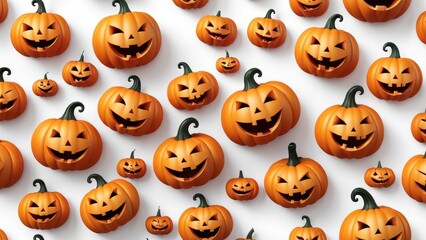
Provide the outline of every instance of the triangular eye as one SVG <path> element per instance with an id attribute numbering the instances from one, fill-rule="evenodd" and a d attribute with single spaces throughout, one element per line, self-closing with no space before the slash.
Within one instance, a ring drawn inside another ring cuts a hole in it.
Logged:
<path id="1" fill-rule="evenodd" d="M 167 154 L 168 154 L 168 158 L 176 158 L 177 156 L 174 152 L 170 151 L 168 151 Z"/>
<path id="2" fill-rule="evenodd" d="M 49 207 L 56 207 L 56 201 L 54 201 L 47 206 Z"/>
<path id="3" fill-rule="evenodd" d="M 200 152 L 200 148 L 198 144 L 197 146 L 194 147 L 190 154 L 200 153 L 198 152 Z"/>
<path id="4" fill-rule="evenodd" d="M 140 165 L 137 163 L 135 163 L 135 167 L 138 167 Z"/>
<path id="5" fill-rule="evenodd" d="M 213 23 L 209 21 L 207 25 L 209 27 L 214 27 Z"/>
<path id="6" fill-rule="evenodd" d="M 395 226 L 396 224 L 396 219 L 397 218 L 393 217 L 387 221 L 385 225 L 386 226 Z"/>
<path id="7" fill-rule="evenodd" d="M 91 68 L 87 67 L 82 71 L 90 71 L 90 69 Z"/>
<path id="8" fill-rule="evenodd" d="M 390 174 L 387 172 L 383 175 L 388 176 Z"/>
<path id="9" fill-rule="evenodd" d="M 110 199 L 118 195 L 117 193 L 117 189 L 114 189 L 111 194 L 110 197 Z"/>
<path id="10" fill-rule="evenodd" d="M 146 23 L 144 23 L 138 30 L 138 32 L 144 32 L 146 29 Z"/>
<path id="11" fill-rule="evenodd" d="M 126 103 L 120 94 L 118 94 L 116 100 L 115 101 L 116 103 L 120 103 L 126 105 Z"/>
<path id="12" fill-rule="evenodd" d="M 138 109 L 147 110 L 151 109 L 150 108 L 151 102 L 145 102 L 147 103 L 143 103 L 138 106 Z"/>
<path id="13" fill-rule="evenodd" d="M 250 187 L 251 185 L 252 184 L 248 183 L 247 182 L 246 187 Z"/>
<path id="14" fill-rule="evenodd" d="M 46 28 L 49 29 L 55 29 L 55 25 L 57 24 L 53 23 L 51 24 Z"/>
<path id="15" fill-rule="evenodd" d="M 264 28 L 262 24 L 258 22 L 257 25 L 257 29 L 260 30 L 264 30 Z"/>
<path id="16" fill-rule="evenodd" d="M 365 228 L 370 228 L 370 226 L 362 222 L 358 221 L 357 224 L 358 222 L 358 230 L 367 229 Z"/>
<path id="17" fill-rule="evenodd" d="M 60 138 L 61 136 L 59 132 L 53 129 L 51 133 L 51 137 L 54 138 Z"/>
<path id="18" fill-rule="evenodd" d="M 389 70 L 384 67 L 382 67 L 381 74 L 390 73 Z"/>
<path id="19" fill-rule="evenodd" d="M 298 240 L 305 240 L 303 237 L 297 236 L 296 235 L 297 239 Z"/>
<path id="20" fill-rule="evenodd" d="M 409 74 L 410 72 L 410 68 L 407 68 L 405 69 L 400 73 L 405 74 Z"/>
<path id="21" fill-rule="evenodd" d="M 110 35 L 121 33 L 123 33 L 123 32 L 122 30 L 118 28 L 113 26 L 109 26 L 109 31 Z"/>
<path id="22" fill-rule="evenodd" d="M 418 169 L 417 171 L 423 175 L 426 175 L 426 173 Z"/>
<path id="23" fill-rule="evenodd" d="M 221 62 L 222 65 L 226 65 L 226 62 L 224 61 Z"/>
<path id="24" fill-rule="evenodd" d="M 221 29 L 228 30 L 229 28 L 228 24 L 226 24 L 222 26 L 221 25 Z"/>
<path id="25" fill-rule="evenodd" d="M 23 23 L 23 31 L 26 31 L 33 30 L 33 29 L 30 25 Z"/>
<path id="26" fill-rule="evenodd" d="M 49 86 L 51 85 L 50 81 L 48 81 L 46 85 Z"/>
<path id="27" fill-rule="evenodd" d="M 343 50 L 345 49 L 345 44 L 344 43 L 346 42 L 343 42 L 336 44 L 335 47 Z"/>
<path id="28" fill-rule="evenodd" d="M 276 97 L 274 92 L 273 91 L 269 92 L 269 93 L 264 101 L 264 103 L 270 102 L 276 100 Z"/>
<path id="29" fill-rule="evenodd" d="M 200 220 L 196 217 L 191 215 L 190 217 L 190 221 L 198 221 Z"/>
<path id="30" fill-rule="evenodd" d="M 376 171 L 375 173 L 374 171 L 373 176 L 377 176 L 378 175 Z"/>
<path id="31" fill-rule="evenodd" d="M 180 84 L 178 84 L 178 90 L 181 91 L 189 89 L 186 85 Z"/>
<path id="32" fill-rule="evenodd" d="M 86 139 L 86 134 L 83 130 L 83 132 L 80 132 L 77 136 L 77 138 Z"/>
<path id="33" fill-rule="evenodd" d="M 246 103 L 237 101 L 236 104 L 236 108 L 237 110 L 240 109 L 249 107 L 250 106 Z"/>
<path id="34" fill-rule="evenodd" d="M 200 85 L 206 83 L 203 77 L 201 77 L 200 80 L 199 80 L 197 85 Z"/>
<path id="35" fill-rule="evenodd" d="M 30 207 L 39 207 L 38 204 L 37 204 L 34 202 L 32 200 L 29 206 Z"/>
<path id="36" fill-rule="evenodd" d="M 287 181 L 283 178 L 278 176 L 278 183 L 287 183 Z"/>
<path id="37" fill-rule="evenodd" d="M 276 27 L 274 27 L 272 31 L 277 32 L 278 32 L 278 28 Z"/>
<path id="38" fill-rule="evenodd" d="M 217 214 L 214 214 L 213 216 L 208 219 L 211 221 L 217 221 L 218 219 L 218 218 Z"/>
<path id="39" fill-rule="evenodd" d="M 311 45 L 320 45 L 320 43 L 318 39 L 312 36 L 311 41 Z"/>
<path id="40" fill-rule="evenodd" d="M 346 122 L 339 117 L 337 117 L 336 116 L 334 125 L 346 125 Z"/>
<path id="41" fill-rule="evenodd" d="M 369 116 L 366 116 L 365 118 L 361 120 L 360 124 L 369 124 L 370 123 Z"/>
<path id="42" fill-rule="evenodd" d="M 235 185 L 233 186 L 237 188 L 239 186 L 237 184 L 233 184 Z"/>
<path id="43" fill-rule="evenodd" d="M 314 236 L 316 237 L 312 238 L 312 240 L 318 240 L 318 236 Z"/>
<path id="44" fill-rule="evenodd" d="M 98 203 L 97 201 L 91 198 L 89 198 L 89 204 L 92 205 Z"/>
<path id="45" fill-rule="evenodd" d="M 129 166 L 129 163 L 127 162 L 126 161 L 124 165 L 126 166 Z"/>
<path id="46" fill-rule="evenodd" d="M 71 70 L 74 71 L 78 71 L 78 69 L 75 65 L 74 68 L 73 66 Z"/>
<path id="47" fill-rule="evenodd" d="M 309 174 L 310 173 L 307 173 L 303 175 L 303 176 L 300 180 L 300 181 L 309 180 L 310 179 Z"/>

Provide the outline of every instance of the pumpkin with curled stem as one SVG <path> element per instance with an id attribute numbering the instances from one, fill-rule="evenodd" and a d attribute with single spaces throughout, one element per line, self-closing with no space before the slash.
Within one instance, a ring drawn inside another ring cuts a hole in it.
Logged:
<path id="1" fill-rule="evenodd" d="M 250 200 L 254 199 L 257 195 L 259 191 L 259 187 L 257 182 L 255 179 L 251 178 L 247 178 L 243 176 L 243 172 L 240 170 L 238 178 L 232 178 L 227 181 L 225 188 L 226 188 L 226 192 L 228 196 L 229 197 L 234 200 Z"/>
<path id="2" fill-rule="evenodd" d="M 1 67 L 0 70 L 0 120 L 11 120 L 16 118 L 22 114 L 25 110 L 27 105 L 27 97 L 25 91 L 18 83 L 14 82 L 5 82 L 4 75 L 5 71 L 9 75 L 11 74 L 11 70 L 6 67 Z"/>
<path id="3" fill-rule="evenodd" d="M 216 46 L 227 46 L 231 44 L 235 41 L 238 32 L 236 23 L 230 18 L 221 16 L 221 11 L 218 11 L 216 15 L 207 15 L 201 18 L 198 22 L 196 28 L 196 34 L 199 40 L 209 45 Z"/>
<path id="4" fill-rule="evenodd" d="M 216 68 L 219 72 L 224 73 L 233 73 L 238 72 L 238 71 L 240 68 L 240 63 L 237 57 L 230 57 L 228 51 L 225 50 L 227 56 L 218 58 L 216 62 Z"/>
<path id="5" fill-rule="evenodd" d="M 416 114 L 413 118 L 411 122 L 411 132 L 414 138 L 419 142 L 426 142 L 426 109 L 425 112 Z"/>
<path id="6" fill-rule="evenodd" d="M 116 166 L 116 170 L 119 175 L 126 178 L 140 178 L 144 176 L 146 172 L 146 167 L 147 169 L 145 162 L 140 158 L 135 158 L 134 155 L 135 150 L 134 149 L 131 153 L 129 158 L 124 158 L 119 161 L 118 162 Z"/>
<path id="7" fill-rule="evenodd" d="M 408 196 L 417 201 L 420 202 L 426 203 L 426 151 L 424 155 L 420 154 L 415 155 L 408 160 L 405 164 L 403 168 L 402 175 L 402 185 L 404 189 Z"/>
<path id="8" fill-rule="evenodd" d="M 173 3 L 177 6 L 183 9 L 195 9 L 204 7 L 208 2 L 208 0 L 173 0 Z"/>
<path id="9" fill-rule="evenodd" d="M 98 72 L 96 67 L 92 63 L 84 61 L 84 51 L 83 51 L 78 61 L 73 60 L 69 61 L 63 66 L 62 71 L 62 76 L 65 82 L 71 86 L 80 87 L 89 87 L 93 85 L 97 82 L 98 78 Z"/>
<path id="10" fill-rule="evenodd" d="M 170 233 L 173 229 L 173 223 L 172 219 L 168 216 L 162 216 L 161 213 L 160 209 L 158 206 L 157 214 L 154 216 L 150 216 L 146 219 L 145 224 L 145 226 L 148 232 L 155 235 L 165 235 Z"/>
<path id="11" fill-rule="evenodd" d="M 21 177 L 23 173 L 24 167 L 24 162 L 23 157 L 19 149 L 12 143 L 8 141 L 4 140 L 0 140 L 0 189 L 9 187 L 15 184 Z"/>
<path id="12" fill-rule="evenodd" d="M 343 0 L 344 6 L 349 13 L 358 20 L 368 22 L 386 22 L 393 19 L 397 18 L 404 14 L 411 4 L 411 0 Z"/>
<path id="13" fill-rule="evenodd" d="M 289 236 L 289 240 L 327 240 L 326 234 L 325 233 L 321 228 L 317 227 L 313 227 L 311 224 L 310 218 L 308 216 L 304 215 L 303 214 L 302 219 L 303 220 L 307 221 L 306 222 L 304 226 L 295 228 L 291 231 Z"/>
<path id="14" fill-rule="evenodd" d="M 365 172 L 364 176 L 364 180 L 367 185 L 371 187 L 378 187 L 376 188 L 388 187 L 392 185 L 394 183 L 395 179 L 395 174 L 391 168 L 386 167 L 382 167 L 381 162 L 382 161 L 379 161 L 377 167 L 368 168 Z"/>
<path id="15" fill-rule="evenodd" d="M 245 238 L 238 238 L 235 240 L 256 240 L 253 238 L 254 228 L 251 228 L 249 232 Z"/>
<path id="16" fill-rule="evenodd" d="M 249 24 L 247 30 L 247 34 L 248 38 L 253 45 L 263 48 L 276 48 L 280 46 L 285 42 L 287 34 L 286 26 L 281 20 L 272 18 L 272 13 L 276 13 L 274 9 L 269 9 L 264 18 L 257 17 L 252 20 Z"/>
<path id="17" fill-rule="evenodd" d="M 329 4 L 329 0 L 289 0 L 291 9 L 296 15 L 304 17 L 317 17 L 322 15 L 327 11 Z"/>
<path id="18" fill-rule="evenodd" d="M 8 14 L 8 5 L 7 0 L 0 0 L 0 23 L 4 21 L 6 18 Z"/>
<path id="19" fill-rule="evenodd" d="M 32 90 L 35 95 L 42 97 L 50 97 L 56 95 L 56 94 L 58 91 L 59 87 L 56 81 L 47 78 L 47 74 L 46 72 L 43 79 L 36 80 L 33 84 L 32 86 Z"/>

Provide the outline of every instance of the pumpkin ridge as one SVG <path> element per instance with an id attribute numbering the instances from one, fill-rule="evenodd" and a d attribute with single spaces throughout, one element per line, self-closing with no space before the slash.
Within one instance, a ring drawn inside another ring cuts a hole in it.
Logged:
<path id="1" fill-rule="evenodd" d="M 46 9 L 43 1 L 41 0 L 32 0 L 32 2 L 31 2 L 34 7 L 36 3 L 38 4 L 38 8 L 36 12 L 37 13 L 41 14 L 42 13 L 46 13 Z"/>
<path id="2" fill-rule="evenodd" d="M 4 72 L 6 72 L 8 76 L 9 75 L 11 74 L 11 70 L 9 68 L 5 67 L 1 67 L 0 70 L 0 82 L 4 82 L 4 75 L 3 77 Z"/>
<path id="3" fill-rule="evenodd" d="M 266 14 L 265 17 L 266 18 L 270 19 L 273 17 L 271 15 L 273 14 L 271 13 L 275 14 L 275 10 L 273 9 L 269 9 Z"/>
<path id="4" fill-rule="evenodd" d="M 141 84 L 140 79 L 139 77 L 135 75 L 132 75 L 128 77 L 128 80 L 130 83 L 132 78 L 133 80 L 133 85 L 128 89 L 136 90 L 134 91 L 141 92 Z"/>
<path id="5" fill-rule="evenodd" d="M 253 88 L 257 88 L 259 85 L 254 79 L 254 75 L 257 74 L 260 78 L 262 75 L 262 73 L 260 69 L 256 68 L 251 68 L 245 73 L 244 78 L 244 91 L 248 91 L 248 90 Z"/>
<path id="6" fill-rule="evenodd" d="M 199 126 L 199 122 L 194 118 L 192 117 L 190 117 L 186 119 L 179 125 L 178 132 L 175 138 L 177 140 L 185 140 L 192 137 L 192 136 L 189 132 L 189 126 L 192 122 L 193 123 L 196 125 L 193 127 L 197 128 Z"/>
<path id="7" fill-rule="evenodd" d="M 391 49 L 391 56 L 390 54 L 389 58 L 400 58 L 400 53 L 398 47 L 392 42 L 387 42 L 383 45 L 383 49 L 386 53 L 387 51 L 387 47 L 390 47 Z"/>
<path id="8" fill-rule="evenodd" d="M 200 193 L 196 193 L 193 197 L 193 199 L 195 202 L 198 197 L 200 200 L 200 206 L 199 204 L 198 208 L 202 207 L 201 208 L 209 207 L 209 206 L 205 197 L 205 196 Z"/>
<path id="9" fill-rule="evenodd" d="M 104 178 L 100 175 L 95 173 L 88 175 L 87 181 L 88 183 L 92 183 L 92 180 L 90 179 L 95 179 L 97 183 L 97 188 L 103 186 L 107 183 Z"/>
<path id="10" fill-rule="evenodd" d="M 341 22 L 343 21 L 343 16 L 339 14 L 333 14 L 328 20 L 325 25 L 324 28 L 331 29 L 336 29 L 335 23 L 338 18 L 340 23 Z"/>
<path id="11" fill-rule="evenodd" d="M 379 208 L 374 199 L 372 195 L 366 190 L 362 188 L 358 187 L 353 190 L 351 194 L 351 198 L 353 202 L 357 202 L 359 198 L 355 197 L 358 195 L 362 197 L 364 201 L 364 205 L 362 209 L 363 210 L 377 209 Z"/>
<path id="12" fill-rule="evenodd" d="M 72 102 L 66 109 L 62 117 L 58 119 L 65 120 L 76 120 L 74 113 L 74 111 L 76 107 L 80 107 L 80 108 L 79 112 L 83 112 L 85 108 L 83 104 L 83 103 L 76 101 L 77 102 Z"/>
<path id="13" fill-rule="evenodd" d="M 117 3 L 120 5 L 120 9 L 118 14 L 122 14 L 126 13 L 131 12 L 127 3 L 125 0 L 113 0 L 112 5 L 115 7 Z"/>
<path id="14" fill-rule="evenodd" d="M 48 192 L 44 181 L 40 179 L 36 179 L 33 181 L 33 185 L 35 188 L 38 183 L 40 186 L 39 194 L 40 193 L 44 193 Z"/>
<path id="15" fill-rule="evenodd" d="M 360 95 L 361 95 L 365 92 L 364 91 L 363 87 L 359 85 L 354 85 L 356 86 L 351 87 L 348 91 L 345 97 L 344 101 L 341 106 L 345 108 L 348 108 L 357 107 L 357 105 L 355 99 L 356 92 L 360 91 Z"/>

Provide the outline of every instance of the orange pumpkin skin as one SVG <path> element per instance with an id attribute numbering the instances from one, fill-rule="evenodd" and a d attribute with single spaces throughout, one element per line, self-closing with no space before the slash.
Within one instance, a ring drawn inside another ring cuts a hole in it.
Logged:
<path id="1" fill-rule="evenodd" d="M 32 86 L 32 90 L 35 95 L 42 97 L 50 97 L 56 95 L 57 92 L 59 87 L 56 81 L 47 78 L 47 72 L 44 76 L 44 79 L 40 79 L 35 81 Z"/>
<path id="2" fill-rule="evenodd" d="M 355 94 L 359 91 L 362 95 L 364 91 L 361 86 L 357 85 L 348 90 L 344 101 L 342 105 L 335 105 L 328 108 L 321 113 L 316 122 L 315 127 L 315 137 L 318 144 L 324 152 L 339 158 L 362 158 L 370 155 L 376 152 L 380 147 L 383 141 L 384 135 L 384 128 L 382 120 L 375 110 L 365 105 L 356 104 L 355 99 Z"/>
<path id="3" fill-rule="evenodd" d="M 92 63 L 84 61 L 84 57 L 83 52 L 80 57 L 79 61 L 69 61 L 63 66 L 62 71 L 62 76 L 65 82 L 70 85 L 77 87 L 89 87 L 93 85 L 97 82 L 98 78 L 98 72 L 96 67 Z"/>
<path id="4" fill-rule="evenodd" d="M 312 226 L 309 217 L 305 215 L 303 215 L 301 219 L 306 220 L 306 224 L 302 227 L 297 227 L 293 229 L 290 233 L 289 238 L 289 240 L 327 240 L 326 234 L 325 233 L 321 228 Z"/>
<path id="5" fill-rule="evenodd" d="M 201 8 L 205 6 L 208 2 L 208 0 L 173 0 L 173 3 L 177 6 L 183 9 L 192 9 Z"/>
<path id="6" fill-rule="evenodd" d="M 367 185 L 371 187 L 375 187 L 379 188 L 388 187 L 392 185 L 394 183 L 395 179 L 395 174 L 392 169 L 388 168 L 384 168 L 381 166 L 381 162 L 379 160 L 377 167 L 367 169 L 364 175 L 364 180 Z"/>
<path id="7" fill-rule="evenodd" d="M 238 31 L 236 23 L 230 18 L 225 17 L 221 16 L 221 11 L 218 11 L 216 16 L 211 15 L 207 15 L 201 18 L 198 22 L 196 28 L 196 34 L 199 40 L 209 45 L 216 46 L 227 46 L 233 43 L 237 36 Z"/>
<path id="8" fill-rule="evenodd" d="M 245 86 L 243 90 L 236 91 L 225 101 L 222 108 L 221 117 L 222 127 L 229 139 L 238 144 L 252 146 L 269 143 L 278 137 L 286 133 L 295 126 L 300 116 L 300 104 L 297 96 L 291 88 L 285 84 L 279 81 L 271 81 L 261 84 L 257 84 L 254 79 L 255 73 L 262 77 L 262 72 L 256 68 L 252 68 L 245 73 L 244 80 Z"/>
<path id="9" fill-rule="evenodd" d="M 31 193 L 24 196 L 20 202 L 18 208 L 18 214 L 20 219 L 23 224 L 30 228 L 37 229 L 44 229 L 42 230 L 57 228 L 63 225 L 68 220 L 70 208 L 67 200 L 60 192 L 48 192 L 45 183 L 40 179 L 35 179 L 33 182 L 33 186 L 41 185 L 39 192 Z"/>
<path id="10" fill-rule="evenodd" d="M 253 235 L 254 231 L 253 227 L 249 232 L 245 238 L 238 238 L 235 240 L 255 240 L 252 235 Z"/>
<path id="11" fill-rule="evenodd" d="M 410 5 L 412 0 L 398 0 L 385 2 L 381 1 L 376 1 L 354 0 L 343 0 L 344 5 L 348 12 L 354 17 L 359 20 L 367 22 L 385 22 L 399 17 L 404 14 Z"/>
<path id="12" fill-rule="evenodd" d="M 410 197 L 417 201 L 426 203 L 426 186 L 425 182 L 426 178 L 426 151 L 424 155 L 419 154 L 414 156 L 408 160 L 404 166 L 402 173 L 402 184 L 405 191 Z"/>
<path id="13" fill-rule="evenodd" d="M 411 132 L 414 138 L 419 142 L 426 142 L 426 109 L 425 112 L 416 114 L 412 120 L 411 125 Z"/>
<path id="14" fill-rule="evenodd" d="M 7 0 L 1 0 L 0 3 L 0 23 L 4 21 L 6 18 L 8 14 L 8 5 Z M 1 240 L 1 236 L 0 238 Z"/>
<path id="15" fill-rule="evenodd" d="M 11 73 L 10 69 L 6 67 L 1 67 L 0 70 L 0 120 L 11 120 L 16 118 L 22 114 L 25 110 L 27 105 L 27 98 L 26 94 L 24 90 L 18 83 L 12 82 L 5 82 L 3 76 L 5 71 L 9 76 Z"/>
<path id="16" fill-rule="evenodd" d="M 237 57 L 230 57 L 228 51 L 225 50 L 227 56 L 218 58 L 216 62 L 216 68 L 219 72 L 227 74 L 228 73 L 237 73 L 240 68 L 240 63 Z"/>
<path id="17" fill-rule="evenodd" d="M 146 220 L 145 222 L 145 226 L 148 232 L 155 235 L 166 235 L 173 231 L 173 223 L 172 219 L 168 216 L 162 216 L 160 210 L 160 208 L 158 208 L 156 216 L 149 216 Z"/>
<path id="18" fill-rule="evenodd" d="M 0 229 L 0 240 L 8 240 L 7 236 L 4 231 Z"/>
<path id="19" fill-rule="evenodd" d="M 105 17 L 97 24 L 94 30 L 92 40 L 92 44 L 95 54 L 101 63 L 110 68 L 130 68 L 145 65 L 152 61 L 156 57 L 160 50 L 162 40 L 160 28 L 154 18 L 146 12 L 131 12 L 125 0 L 113 0 L 113 6 L 120 5 L 120 10 L 118 14 Z"/>
<path id="20" fill-rule="evenodd" d="M 142 159 L 134 157 L 134 151 L 136 150 L 133 150 L 129 158 L 124 158 L 120 160 L 117 164 L 116 169 L 118 174 L 123 177 L 128 178 L 140 178 L 144 176 L 146 172 L 146 165 L 145 163 Z"/>
<path id="21" fill-rule="evenodd" d="M 77 120 L 74 115 L 74 111 L 76 107 L 81 107 L 80 112 L 84 111 L 84 105 L 80 102 L 72 102 L 67 108 L 61 118 L 57 119 L 48 119 L 39 124 L 34 131 L 31 140 L 31 146 L 33 154 L 36 160 L 44 166 L 54 169 L 59 169 L 64 171 L 73 170 L 82 170 L 87 169 L 95 165 L 100 158 L 103 146 L 101 136 L 95 127 L 87 121 L 81 120 Z"/>
<path id="22" fill-rule="evenodd" d="M 258 183 L 257 183 L 255 179 L 251 178 L 245 178 L 243 175 L 242 171 L 240 169 L 239 177 L 237 178 L 232 178 L 228 180 L 225 187 L 228 197 L 234 200 L 250 200 L 254 199 L 258 195 L 259 189 Z"/>
<path id="23" fill-rule="evenodd" d="M 247 30 L 247 34 L 248 38 L 253 45 L 263 48 L 276 48 L 280 46 L 285 42 L 287 33 L 286 26 L 281 20 L 277 19 L 272 19 L 271 14 L 276 12 L 272 8 L 265 14 L 267 15 L 263 18 L 258 17 L 253 19 L 249 24 Z"/>
<path id="24" fill-rule="evenodd" d="M 18 148 L 12 143 L 8 141 L 4 140 L 0 140 L 0 189 L 9 187 L 13 185 L 21 178 L 23 171 L 24 167 L 24 163 L 22 155 Z"/>
<path id="25" fill-rule="evenodd" d="M 68 48 L 71 37 L 70 29 L 65 19 L 60 15 L 53 13 L 47 13 L 44 4 L 42 0 L 33 0 L 32 5 L 38 4 L 38 10 L 34 13 L 29 13 L 19 16 L 13 23 L 10 33 L 11 41 L 14 48 L 21 54 L 28 57 L 32 57 L 36 58 L 41 57 L 53 57 L 61 54 Z"/>
<path id="26" fill-rule="evenodd" d="M 289 0 L 292 11 L 297 15 L 303 17 L 317 17 L 322 15 L 327 11 L 329 4 L 329 0 L 320 0 L 316 1 L 304 0 Z"/>
<path id="27" fill-rule="evenodd" d="M 426 11 L 423 11 L 418 17 L 416 23 L 416 33 L 418 37 L 422 42 L 426 44 Z"/>
<path id="28" fill-rule="evenodd" d="M 343 18 L 340 14 L 334 14 L 328 20 L 324 28 L 312 27 L 304 31 L 297 39 L 294 52 L 297 64 L 304 71 L 319 77 L 332 78 L 339 78 L 347 76 L 354 71 L 358 63 L 359 57 L 359 48 L 356 40 L 350 33 L 336 28 L 334 23 L 338 17 L 342 22 Z"/>

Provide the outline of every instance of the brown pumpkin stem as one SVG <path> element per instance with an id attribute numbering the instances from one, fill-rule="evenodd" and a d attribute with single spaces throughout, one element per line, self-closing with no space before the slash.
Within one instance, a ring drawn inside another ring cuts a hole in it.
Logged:
<path id="1" fill-rule="evenodd" d="M 122 14 L 126 13 L 131 12 L 127 3 L 125 0 L 113 0 L 112 5 L 115 7 L 117 3 L 120 5 L 120 9 L 118 14 Z"/>
<path id="2" fill-rule="evenodd" d="M 7 75 L 11 75 L 11 70 L 9 68 L 5 67 L 1 67 L 0 70 L 0 82 L 4 82 L 4 72 L 8 73 L 7 74 Z"/>
<path id="3" fill-rule="evenodd" d="M 195 124 L 194 126 L 196 129 L 199 125 L 199 122 L 194 118 L 192 117 L 186 118 L 188 119 L 183 120 L 178 129 L 177 135 L 176 135 L 175 139 L 178 140 L 185 140 L 192 137 L 192 136 L 189 132 L 189 128 L 190 124 L 194 123 Z"/>
<path id="4" fill-rule="evenodd" d="M 216 15 L 216 16 L 221 17 L 221 11 L 219 10 Z"/>
<path id="5" fill-rule="evenodd" d="M 82 51 L 79 61 L 80 62 L 84 62 L 84 51 Z"/>
<path id="6" fill-rule="evenodd" d="M 239 178 L 244 178 L 242 170 L 240 170 L 239 173 Z"/>
<path id="7" fill-rule="evenodd" d="M 31 2 L 34 7 L 37 2 L 38 7 L 37 11 L 35 12 L 40 14 L 42 13 L 46 13 L 46 9 L 43 1 L 41 0 L 32 0 L 32 2 Z"/>
<path id="8" fill-rule="evenodd" d="M 331 16 L 326 23 L 324 27 L 324 28 L 331 29 L 336 29 L 335 23 L 338 18 L 340 23 L 341 22 L 343 21 L 343 16 L 339 14 L 335 14 Z"/>
<path id="9" fill-rule="evenodd" d="M 44 237 L 43 236 L 39 234 L 35 234 L 33 237 L 33 240 L 44 240 Z"/>
<path id="10" fill-rule="evenodd" d="M 193 199 L 195 202 L 198 197 L 200 200 L 200 205 L 197 207 L 202 207 L 202 208 L 206 207 L 210 207 L 209 206 L 205 197 L 205 196 L 200 193 L 196 193 L 193 197 Z"/>
<path id="11" fill-rule="evenodd" d="M 131 158 L 132 158 L 133 160 L 134 156 L 135 149 L 131 152 L 130 157 Z"/>
<path id="12" fill-rule="evenodd" d="M 184 75 L 186 75 L 193 72 L 189 66 L 186 62 L 180 62 L 178 63 L 178 67 L 180 70 L 183 66 L 184 70 L 183 76 Z"/>
<path id="13" fill-rule="evenodd" d="M 160 208 L 159 206 L 157 212 L 156 217 L 161 217 L 161 213 Z"/>
<path id="14" fill-rule="evenodd" d="M 356 86 L 351 87 L 348 91 L 345 97 L 344 101 L 341 106 L 345 108 L 348 108 L 357 107 L 357 105 L 355 99 L 356 92 L 360 91 L 360 95 L 361 95 L 365 92 L 364 91 L 363 87 L 359 85 L 354 85 Z"/>
<path id="15" fill-rule="evenodd" d="M 305 220 L 306 222 L 304 226 L 302 227 L 305 228 L 310 228 L 312 227 L 310 219 L 307 215 L 303 215 L 302 218 L 302 220 Z"/>
<path id="16" fill-rule="evenodd" d="M 251 228 L 248 234 L 247 233 L 246 239 L 253 239 L 252 236 L 254 232 L 254 228 Z"/>
<path id="17" fill-rule="evenodd" d="M 33 182 L 33 186 L 36 187 L 38 183 L 40 186 L 40 188 L 39 193 L 43 193 L 48 192 L 45 184 L 43 180 L 39 179 L 35 179 Z"/>
<path id="18" fill-rule="evenodd" d="M 382 168 L 381 161 L 378 161 L 377 169 L 378 168 Z"/>
<path id="19" fill-rule="evenodd" d="M 44 79 L 47 80 L 48 80 L 47 75 L 49 72 L 46 72 L 44 75 Z"/>
<path id="20" fill-rule="evenodd" d="M 58 119 L 65 120 L 76 120 L 74 113 L 74 111 L 76 107 L 80 107 L 80 108 L 79 112 L 83 112 L 85 108 L 83 104 L 83 103 L 76 101 L 77 102 L 72 102 L 66 109 L 62 117 Z"/>
<path id="21" fill-rule="evenodd" d="M 269 9 L 266 14 L 265 17 L 266 18 L 270 19 L 273 17 L 271 15 L 273 14 L 271 13 L 275 14 L 275 10 L 273 9 Z"/>
<path id="22" fill-rule="evenodd" d="M 132 79 L 133 81 L 133 85 L 128 89 L 136 90 L 134 91 L 141 92 L 141 84 L 140 79 L 139 77 L 135 75 L 130 75 L 132 76 L 129 76 L 128 80 L 130 83 Z"/>
<path id="23" fill-rule="evenodd" d="M 90 174 L 87 179 L 88 184 L 89 183 L 92 183 L 92 179 L 95 179 L 97 183 L 97 188 L 102 186 L 106 184 L 107 184 L 107 183 L 103 177 L 101 175 L 94 173 L 95 174 Z"/>
<path id="24" fill-rule="evenodd" d="M 287 165 L 290 166 L 298 166 L 296 165 L 300 164 L 300 159 L 297 154 L 296 149 L 296 144 L 293 142 L 288 145 L 288 149 L 289 155 Z"/>
<path id="25" fill-rule="evenodd" d="M 362 209 L 362 210 L 366 210 L 375 209 L 379 208 L 371 194 L 366 190 L 362 188 L 358 187 L 353 190 L 351 194 L 351 198 L 353 202 L 357 202 L 359 198 L 355 197 L 358 195 L 362 197 L 364 201 L 364 205 Z"/>
<path id="26" fill-rule="evenodd" d="M 262 75 L 262 73 L 260 69 L 256 68 L 251 68 L 245 73 L 244 78 L 244 91 L 248 91 L 248 90 L 253 88 L 257 88 L 259 85 L 254 79 L 254 75 L 257 74 L 260 78 Z"/>
<path id="27" fill-rule="evenodd" d="M 383 46 L 383 49 L 386 53 L 387 51 L 387 47 L 390 47 L 391 49 L 391 55 L 388 57 L 393 58 L 400 58 L 400 53 L 398 48 L 394 43 L 390 42 L 386 42 Z"/>

